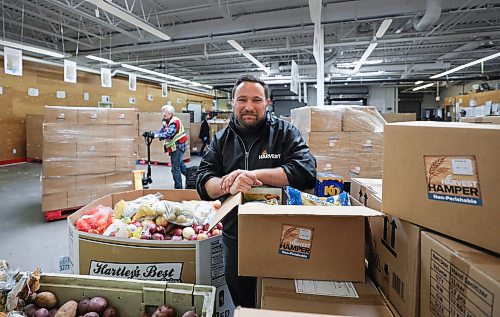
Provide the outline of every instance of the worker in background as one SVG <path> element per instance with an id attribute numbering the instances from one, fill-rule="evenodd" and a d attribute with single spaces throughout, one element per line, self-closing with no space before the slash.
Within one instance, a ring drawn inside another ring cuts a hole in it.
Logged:
<path id="1" fill-rule="evenodd" d="M 270 104 L 268 88 L 263 81 L 251 75 L 244 75 L 235 82 L 232 92 L 233 113 L 228 126 L 216 133 L 199 165 L 196 180 L 197 190 L 203 200 L 225 199 L 231 194 L 248 192 L 252 187 L 264 185 L 278 187 L 289 185 L 299 189 L 313 188 L 315 184 L 316 170 L 316 161 L 298 130 L 291 124 L 266 113 L 266 107 Z M 222 238 L 224 247 L 225 277 L 235 306 L 256 307 L 256 278 L 238 276 L 238 230 L 237 207 L 223 219 L 223 231 Z"/>
<path id="2" fill-rule="evenodd" d="M 174 189 L 183 189 L 181 174 L 186 175 L 186 167 L 183 161 L 183 157 L 186 147 L 187 136 L 181 121 L 178 117 L 175 116 L 175 108 L 168 104 L 162 107 L 161 110 L 163 114 L 162 127 L 156 132 L 155 137 L 159 138 L 160 141 L 164 139 L 164 149 L 166 154 L 167 152 L 171 159 L 171 169 L 174 182 Z"/>
<path id="3" fill-rule="evenodd" d="M 199 156 L 203 156 L 205 147 L 206 147 L 210 140 L 210 128 L 209 124 L 207 120 L 208 114 L 204 114 L 200 129 L 199 138 L 202 140 L 203 144 L 200 150 L 199 155 Z"/>

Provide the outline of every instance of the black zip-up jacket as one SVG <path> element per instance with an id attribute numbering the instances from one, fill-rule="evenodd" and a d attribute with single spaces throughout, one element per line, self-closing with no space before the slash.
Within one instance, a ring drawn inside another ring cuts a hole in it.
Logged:
<path id="1" fill-rule="evenodd" d="M 231 120 L 228 126 L 217 133 L 210 144 L 207 152 L 200 163 L 196 177 L 196 188 L 202 200 L 212 200 L 205 190 L 205 184 L 211 177 L 222 177 L 237 169 L 251 170 L 280 167 L 284 169 L 290 186 L 298 189 L 313 188 L 315 184 L 316 172 L 316 161 L 297 128 L 288 122 L 268 115 L 256 140 L 246 147 L 242 138 L 238 135 L 234 117 Z M 232 239 L 237 239 L 237 211 L 233 210 L 223 220 L 223 234 Z M 222 202 L 228 195 L 220 198 Z"/>

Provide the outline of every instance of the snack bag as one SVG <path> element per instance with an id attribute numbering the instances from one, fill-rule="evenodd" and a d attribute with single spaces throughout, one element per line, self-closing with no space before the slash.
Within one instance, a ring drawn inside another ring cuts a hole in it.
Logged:
<path id="1" fill-rule="evenodd" d="M 346 192 L 341 193 L 340 195 L 327 197 L 318 197 L 314 195 L 303 192 L 289 186 L 285 186 L 285 192 L 288 198 L 286 203 L 289 205 L 297 205 L 320 206 L 349 206 L 350 202 L 349 197 Z"/>
<path id="2" fill-rule="evenodd" d="M 75 226 L 77 230 L 90 233 L 98 234 L 102 234 L 113 221 L 113 209 L 100 205 L 94 209 L 90 211 L 86 214 L 81 216 L 81 218 L 76 221 Z"/>

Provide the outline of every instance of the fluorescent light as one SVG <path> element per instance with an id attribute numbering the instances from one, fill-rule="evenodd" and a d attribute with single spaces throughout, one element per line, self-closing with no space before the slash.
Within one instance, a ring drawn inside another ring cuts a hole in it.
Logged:
<path id="1" fill-rule="evenodd" d="M 89 55 L 85 56 L 86 58 L 97 61 L 109 64 L 114 64 L 114 62 L 112 60 L 99 57 L 92 55 Z"/>
<path id="2" fill-rule="evenodd" d="M 66 55 L 61 53 L 45 49 L 32 46 L 10 41 L 0 40 L 0 45 L 32 52 L 57 58 L 62 58 L 66 57 Z"/>
<path id="3" fill-rule="evenodd" d="M 206 85 L 195 82 L 178 77 L 166 74 L 161 73 L 143 68 L 127 64 L 121 64 L 122 67 L 132 70 L 149 74 L 177 81 L 183 82 L 194 86 L 202 86 L 209 89 L 213 89 L 213 87 L 209 85 Z"/>
<path id="4" fill-rule="evenodd" d="M 347 80 L 347 81 L 351 81 L 352 79 L 352 77 L 348 77 Z"/>
<path id="5" fill-rule="evenodd" d="M 101 9 L 121 19 L 142 29 L 147 32 L 160 38 L 164 40 L 171 40 L 171 37 L 166 34 L 160 30 L 148 23 L 109 1 L 97 0 L 87 0 L 87 2 L 92 3 Z"/>
<path id="6" fill-rule="evenodd" d="M 244 48 L 238 43 L 236 41 L 232 40 L 228 40 L 227 42 L 234 48 L 240 52 L 243 52 L 243 54 L 244 56 L 255 64 L 268 75 L 271 73 L 270 69 L 265 66 L 252 55 L 249 53 L 244 53 Z"/>
<path id="7" fill-rule="evenodd" d="M 268 75 L 270 74 L 270 69 L 266 67 L 253 56 L 251 54 L 247 53 L 243 53 L 244 56 L 255 64 Z"/>
<path id="8" fill-rule="evenodd" d="M 452 69 L 436 75 L 430 77 L 430 79 L 433 79 L 441 77 L 458 71 L 472 66 L 495 58 L 500 57 L 500 52 L 493 54 L 469 63 L 456 67 Z"/>
<path id="9" fill-rule="evenodd" d="M 356 62 L 352 62 L 350 63 L 340 63 L 336 64 L 336 67 L 341 68 L 353 68 L 355 67 L 357 63 Z M 364 62 L 364 65 L 374 65 L 383 63 L 383 60 L 372 60 L 368 61 L 368 60 Z"/>
<path id="10" fill-rule="evenodd" d="M 378 44 L 377 42 L 374 42 L 370 44 L 367 49 L 364 53 L 361 58 L 357 63 L 354 69 L 354 72 L 357 72 L 365 62 L 369 56 L 371 54 Z"/>
<path id="11" fill-rule="evenodd" d="M 381 24 L 375 36 L 376 38 L 380 38 L 384 35 L 391 24 L 392 23 L 392 19 L 385 19 Z"/>
<path id="12" fill-rule="evenodd" d="M 360 77 L 367 76 L 365 77 L 376 76 L 381 75 L 387 73 L 384 71 L 377 71 L 373 72 L 370 72 L 356 73 L 352 76 L 359 77 Z"/>
<path id="13" fill-rule="evenodd" d="M 419 85 L 425 82 L 423 81 L 418 81 L 414 83 L 416 84 L 414 85 Z"/>
<path id="14" fill-rule="evenodd" d="M 245 51 L 244 50 L 244 49 L 240 44 L 233 40 L 228 40 L 227 43 L 229 43 L 232 47 L 241 52 Z"/>
<path id="15" fill-rule="evenodd" d="M 416 91 L 420 90 L 433 86 L 434 84 L 434 83 L 431 83 L 417 87 L 416 87 L 411 90 Z"/>

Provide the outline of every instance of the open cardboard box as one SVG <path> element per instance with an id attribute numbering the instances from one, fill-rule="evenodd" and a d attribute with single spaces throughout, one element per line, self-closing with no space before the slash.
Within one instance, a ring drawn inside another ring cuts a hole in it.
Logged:
<path id="1" fill-rule="evenodd" d="M 239 250 L 238 269 L 239 275 L 248 276 L 347 281 L 353 281 L 364 282 L 365 276 L 364 252 L 365 248 L 365 217 L 381 216 L 382 213 L 360 205 L 327 207 L 323 206 L 299 206 L 252 204 L 242 204 L 242 195 L 238 194 L 227 199 L 211 224 L 214 225 L 223 218 L 234 207 L 238 205 L 238 226 L 239 233 L 238 242 Z M 357 203 L 351 199 L 353 204 Z"/>

